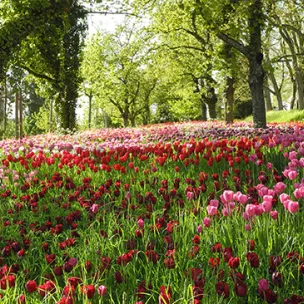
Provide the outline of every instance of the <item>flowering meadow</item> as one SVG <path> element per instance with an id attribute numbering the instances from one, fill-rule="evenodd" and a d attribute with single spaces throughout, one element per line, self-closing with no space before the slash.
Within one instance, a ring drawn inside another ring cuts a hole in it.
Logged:
<path id="1" fill-rule="evenodd" d="M 44 135 L 0 142 L 0 201 L 0 303 L 89 303 L 162 304 L 185 303 L 304 303 L 304 227 L 303 223 L 304 201 L 304 125 L 298 124 L 269 125 L 265 130 L 253 129 L 249 124 L 241 123 L 227 126 L 220 122 L 193 122 L 189 123 L 153 125 L 141 128 L 93 130 L 66 136 Z"/>

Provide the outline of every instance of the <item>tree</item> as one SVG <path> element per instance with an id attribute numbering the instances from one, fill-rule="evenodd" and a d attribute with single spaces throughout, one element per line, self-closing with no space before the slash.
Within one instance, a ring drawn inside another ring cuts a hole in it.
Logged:
<path id="1" fill-rule="evenodd" d="M 142 32 L 136 32 L 136 25 L 127 23 L 123 26 L 118 27 L 114 35 L 107 33 L 100 33 L 94 36 L 87 46 L 82 69 L 85 80 L 92 84 L 92 89 L 94 93 L 101 101 L 102 108 L 108 113 L 111 107 L 116 110 L 122 120 L 125 127 L 136 124 L 136 120 L 143 113 L 149 115 L 148 111 L 151 95 L 156 86 L 157 82 L 151 73 L 148 72 L 153 62 L 146 46 L 150 37 Z"/>
<path id="2" fill-rule="evenodd" d="M 265 104 L 263 87 L 264 77 L 262 45 L 262 32 L 265 20 L 265 10 L 261 0 L 235 0 L 231 1 L 230 10 L 227 6 L 228 1 L 222 0 L 216 1 L 210 0 L 206 1 L 194 0 L 185 0 L 174 5 L 171 2 L 167 4 L 172 7 L 171 15 L 178 19 L 178 9 L 187 12 L 195 18 L 196 23 L 196 27 L 200 32 L 204 32 L 215 36 L 247 58 L 249 68 L 248 71 L 248 83 L 250 88 L 253 107 L 254 126 L 258 128 L 266 128 L 266 123 Z M 136 6 L 139 3 L 149 5 L 155 7 L 150 11 L 153 13 L 156 5 L 167 5 L 163 0 L 147 1 L 139 1 L 132 1 Z M 226 14 L 231 17 L 227 20 Z"/>
<path id="3" fill-rule="evenodd" d="M 303 2 L 294 0 L 282 0 L 273 4 L 271 12 L 269 16 L 270 24 L 278 29 L 281 36 L 288 47 L 289 53 L 282 54 L 280 59 L 285 61 L 289 70 L 291 79 L 294 79 L 293 86 L 293 90 L 297 90 L 298 109 L 304 109 L 304 72 L 303 68 L 304 64 L 304 41 L 303 18 Z M 290 58 L 292 63 L 290 66 Z"/>

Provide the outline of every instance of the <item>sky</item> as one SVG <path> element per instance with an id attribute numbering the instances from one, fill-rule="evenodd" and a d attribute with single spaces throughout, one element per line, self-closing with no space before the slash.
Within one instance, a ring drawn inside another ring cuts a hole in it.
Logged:
<path id="1" fill-rule="evenodd" d="M 118 24 L 123 22 L 125 16 L 123 15 L 108 15 L 94 14 L 90 14 L 88 18 L 89 33 L 89 37 L 90 36 L 95 33 L 100 29 L 106 30 L 112 32 L 116 29 L 115 28 Z"/>

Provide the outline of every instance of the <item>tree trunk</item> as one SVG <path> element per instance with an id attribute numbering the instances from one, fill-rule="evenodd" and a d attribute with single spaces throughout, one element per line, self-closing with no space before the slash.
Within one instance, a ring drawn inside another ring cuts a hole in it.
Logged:
<path id="1" fill-rule="evenodd" d="M 249 85 L 251 93 L 253 108 L 253 120 L 255 128 L 266 128 L 266 113 L 264 95 L 263 85 L 264 81 L 264 71 L 262 63 L 263 59 L 261 35 L 261 27 L 264 19 L 261 0 L 255 0 L 252 4 L 250 10 L 251 14 L 250 14 L 248 22 L 249 26 L 249 39 L 248 52 L 247 56 L 249 63 Z"/>
<path id="2" fill-rule="evenodd" d="M 129 125 L 129 109 L 125 109 L 125 110 L 122 114 L 121 112 L 121 116 L 123 120 L 124 127 L 128 127 Z"/>
<path id="3" fill-rule="evenodd" d="M 16 93 L 15 100 L 15 133 L 16 139 L 19 139 L 19 114 L 18 116 L 19 110 L 19 98 L 18 93 Z"/>
<path id="4" fill-rule="evenodd" d="M 266 109 L 268 111 L 272 111 L 273 109 L 272 105 L 271 92 L 269 88 L 269 83 L 268 76 L 266 76 L 265 79 L 265 89 L 266 87 L 265 93 Z"/>
<path id="5" fill-rule="evenodd" d="M 50 103 L 50 108 L 49 123 L 49 131 L 52 132 L 53 132 L 53 101 L 51 98 Z"/>
<path id="6" fill-rule="evenodd" d="M 3 133 L 5 133 L 7 128 L 7 112 L 8 98 L 7 81 L 6 77 L 5 76 L 4 83 L 4 126 Z"/>
<path id="7" fill-rule="evenodd" d="M 293 92 L 292 97 L 290 103 L 290 109 L 293 109 L 295 104 L 296 96 L 297 88 L 297 84 L 294 80 L 293 83 Z"/>
<path id="8" fill-rule="evenodd" d="M 295 75 L 295 80 L 297 84 L 298 94 L 298 108 L 302 110 L 303 108 L 304 110 L 304 74 L 298 61 L 298 56 L 297 56 L 295 47 L 293 39 L 290 36 L 286 29 L 280 29 L 280 33 L 288 45 L 291 53 L 293 66 L 294 67 Z"/>
<path id="9" fill-rule="evenodd" d="M 249 59 L 249 85 L 251 93 L 253 108 L 253 120 L 255 128 L 266 128 L 266 119 L 265 104 L 263 86 L 264 71 L 262 65 L 262 54 L 257 52 L 254 57 Z"/>
<path id="10" fill-rule="evenodd" d="M 292 93 L 292 97 L 290 101 L 290 109 L 292 110 L 294 107 L 296 98 L 297 88 L 297 83 L 295 79 L 291 64 L 290 63 L 289 61 L 286 61 L 286 65 L 288 69 L 291 81 L 292 81 L 292 85 L 293 89 Z"/>
<path id="11" fill-rule="evenodd" d="M 278 84 L 274 75 L 274 73 L 271 69 L 268 74 L 273 86 L 274 90 L 278 105 L 278 110 L 283 110 L 283 104 L 281 92 L 279 88 Z"/>
<path id="12" fill-rule="evenodd" d="M 24 138 L 23 137 L 23 99 L 21 90 L 20 89 L 19 96 L 19 109 L 20 121 L 19 126 L 20 124 L 20 139 Z"/>
<path id="13" fill-rule="evenodd" d="M 212 119 L 216 119 L 217 115 L 216 110 L 217 97 L 215 91 L 216 90 L 212 87 L 210 88 L 209 88 L 207 96 L 205 97 L 205 101 L 208 107 L 209 118 Z"/>
<path id="14" fill-rule="evenodd" d="M 296 71 L 295 75 L 298 91 L 298 109 L 303 110 L 304 108 L 304 78 L 302 73 L 299 69 L 298 71 Z"/>
<path id="15" fill-rule="evenodd" d="M 228 76 L 226 79 L 227 83 L 226 83 L 225 102 L 225 118 L 226 124 L 233 123 L 233 113 L 234 95 L 234 90 L 235 92 L 234 85 L 234 78 Z"/>
<path id="16" fill-rule="evenodd" d="M 131 116 L 130 118 L 131 126 L 134 127 L 135 127 L 135 116 Z"/>
<path id="17" fill-rule="evenodd" d="M 263 60 L 261 35 L 262 27 L 265 17 L 263 13 L 262 2 L 261 0 L 252 0 L 249 9 L 248 25 L 249 33 L 249 42 L 247 46 L 240 42 L 232 38 L 220 31 L 217 33 L 217 37 L 230 45 L 246 56 L 249 63 L 249 85 L 251 94 L 253 109 L 253 119 L 255 128 L 266 128 L 266 115 L 264 93 L 263 86 L 264 70 L 262 64 Z"/>
<path id="18" fill-rule="evenodd" d="M 204 101 L 202 99 L 201 102 L 201 111 L 202 121 L 207 121 L 207 107 Z"/>
<path id="19" fill-rule="evenodd" d="M 91 90 L 89 96 L 88 94 L 89 99 L 89 103 L 88 114 L 88 126 L 89 130 L 91 128 L 92 114 L 92 92 Z"/>

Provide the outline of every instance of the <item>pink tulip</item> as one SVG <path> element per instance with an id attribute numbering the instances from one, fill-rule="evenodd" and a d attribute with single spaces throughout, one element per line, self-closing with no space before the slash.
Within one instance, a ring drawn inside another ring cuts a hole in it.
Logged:
<path id="1" fill-rule="evenodd" d="M 245 205 L 246 204 L 248 200 L 248 196 L 243 194 L 242 194 L 240 195 L 239 196 L 239 203 L 243 205 Z"/>
<path id="2" fill-rule="evenodd" d="M 297 159 L 297 152 L 296 151 L 292 151 L 289 153 L 289 157 L 288 155 L 289 160 L 292 160 Z"/>
<path id="3" fill-rule="evenodd" d="M 290 180 L 294 180 L 297 176 L 299 174 L 295 171 L 293 170 L 288 173 L 288 177 Z"/>
<path id="4" fill-rule="evenodd" d="M 272 207 L 272 202 L 268 201 L 264 201 L 262 204 L 263 211 L 266 213 L 269 213 L 271 211 Z"/>
<path id="5" fill-rule="evenodd" d="M 290 198 L 290 196 L 288 194 L 284 193 L 280 194 L 279 198 L 282 204 L 284 201 L 291 199 Z"/>
<path id="6" fill-rule="evenodd" d="M 203 229 L 202 226 L 203 225 L 198 225 L 197 227 L 197 231 L 196 229 L 197 233 L 201 233 Z"/>
<path id="7" fill-rule="evenodd" d="M 269 202 L 272 202 L 273 198 L 274 197 L 270 195 L 267 195 L 263 196 L 263 202 L 267 202 L 265 201 Z"/>
<path id="8" fill-rule="evenodd" d="M 217 207 L 208 205 L 207 208 L 207 212 L 209 216 L 212 216 L 217 214 Z"/>
<path id="9" fill-rule="evenodd" d="M 233 198 L 234 192 L 230 190 L 225 190 L 221 196 L 221 199 L 223 203 L 227 203 L 233 200 Z"/>
<path id="10" fill-rule="evenodd" d="M 194 198 L 194 193 L 190 191 L 189 190 L 186 194 L 188 200 L 193 200 Z"/>
<path id="11" fill-rule="evenodd" d="M 288 205 L 288 211 L 292 213 L 296 213 L 297 212 L 299 208 L 299 204 L 298 202 L 290 201 Z"/>
<path id="12" fill-rule="evenodd" d="M 252 204 L 248 204 L 246 207 L 245 212 L 249 217 L 252 217 L 256 215 L 256 206 Z"/>
<path id="13" fill-rule="evenodd" d="M 144 220 L 143 219 L 139 219 L 137 223 L 139 229 L 143 229 L 144 227 Z"/>
<path id="14" fill-rule="evenodd" d="M 270 216 L 273 218 L 271 219 L 277 220 L 278 216 L 278 211 L 276 210 L 272 210 L 274 211 L 270 211 Z"/>
<path id="15" fill-rule="evenodd" d="M 300 187 L 302 188 L 295 189 L 294 194 L 295 198 L 300 199 L 304 197 L 304 187 Z"/>
<path id="16" fill-rule="evenodd" d="M 263 214 L 264 210 L 263 211 L 263 206 L 261 205 L 256 205 L 255 210 L 256 215 L 259 216 L 262 214 Z"/>
<path id="17" fill-rule="evenodd" d="M 99 295 L 101 296 L 105 296 L 107 292 L 107 287 L 104 285 L 100 285 L 97 290 Z"/>
<path id="18" fill-rule="evenodd" d="M 206 217 L 203 219 L 203 225 L 208 228 L 209 227 L 210 227 L 211 222 L 210 218 Z"/>
<path id="19" fill-rule="evenodd" d="M 265 279 L 261 279 L 260 281 L 259 279 L 258 285 L 258 289 L 261 291 L 265 291 L 269 289 L 269 284 L 267 280 Z"/>
<path id="20" fill-rule="evenodd" d="M 212 199 L 214 200 L 210 200 L 209 205 L 209 206 L 213 206 L 217 208 L 218 208 L 219 204 L 219 201 L 216 199 Z"/>
<path id="21" fill-rule="evenodd" d="M 90 209 L 90 211 L 96 214 L 97 213 L 99 209 L 99 205 L 97 204 L 93 204 Z"/>
<path id="22" fill-rule="evenodd" d="M 246 231 L 250 231 L 251 229 L 251 225 L 249 224 L 245 224 L 245 229 Z"/>

